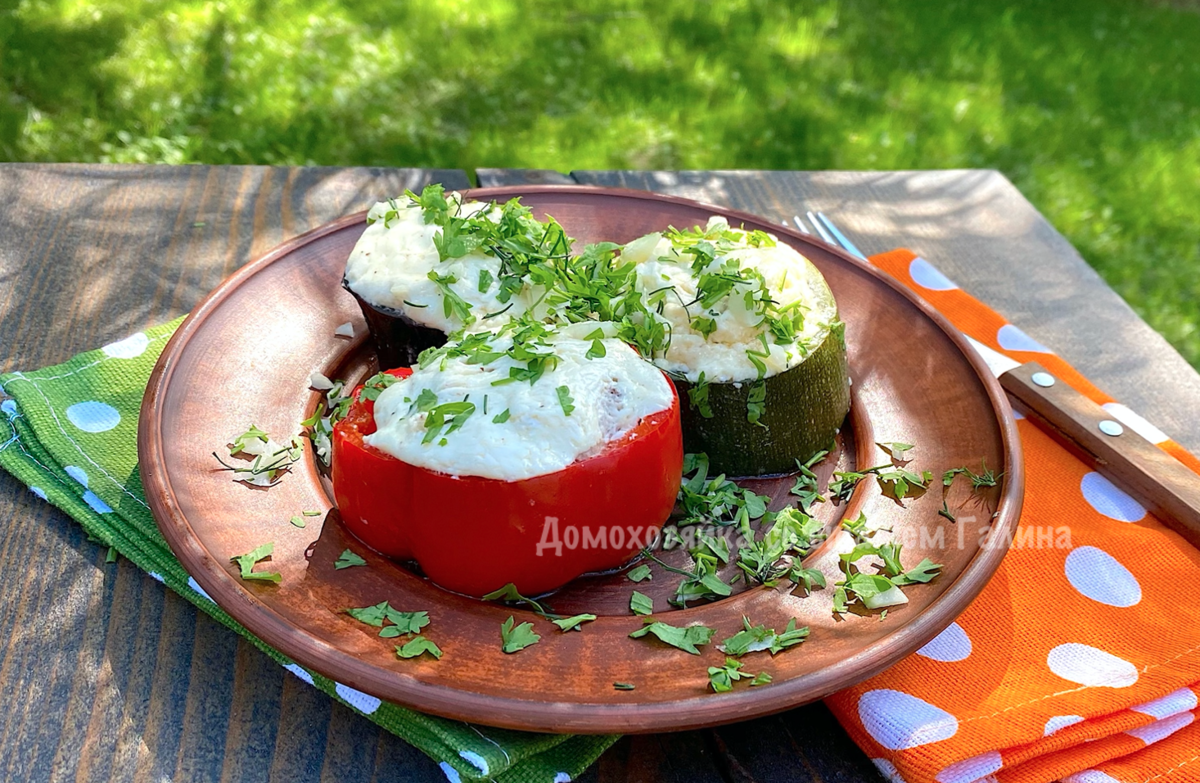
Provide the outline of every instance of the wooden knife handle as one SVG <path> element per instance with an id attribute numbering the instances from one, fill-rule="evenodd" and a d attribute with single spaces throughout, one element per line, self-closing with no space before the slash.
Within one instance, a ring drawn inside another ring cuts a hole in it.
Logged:
<path id="1" fill-rule="evenodd" d="M 1094 464 L 1097 471 L 1125 491 L 1193 545 L 1200 548 L 1200 477 L 1161 449 L 1113 418 L 1101 407 L 1035 362 L 1030 362 L 999 375 L 1000 383 L 1013 400 L 1015 408 L 1043 427 L 1045 431 L 1084 459 Z M 1120 434 L 1106 434 L 1101 428 L 1102 422 L 1111 422 L 1103 427 Z"/>

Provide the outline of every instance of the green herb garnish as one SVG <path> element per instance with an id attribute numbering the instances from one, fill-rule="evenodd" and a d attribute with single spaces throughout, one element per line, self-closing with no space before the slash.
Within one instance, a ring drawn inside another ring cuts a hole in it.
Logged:
<path id="1" fill-rule="evenodd" d="M 253 572 L 253 567 L 259 562 L 270 557 L 273 553 L 274 546 L 273 542 L 269 542 L 256 548 L 245 554 L 232 557 L 230 561 L 238 563 L 241 579 L 247 581 L 268 581 L 278 584 L 281 580 L 281 574 L 274 572 Z"/>
<path id="2" fill-rule="evenodd" d="M 693 625 L 682 628 L 673 626 L 662 622 L 653 622 L 628 635 L 632 638 L 642 638 L 651 633 L 662 642 L 695 655 L 700 655 L 698 647 L 710 643 L 714 630 L 702 625 Z"/>
<path id="3" fill-rule="evenodd" d="M 512 604 L 522 604 L 527 606 L 539 614 L 544 615 L 548 614 L 541 604 L 534 600 L 526 597 L 520 594 L 513 583 L 508 583 L 504 587 L 483 596 L 481 600 L 490 601 L 500 601 Z"/>
<path id="4" fill-rule="evenodd" d="M 569 388 L 565 385 L 556 388 L 556 395 L 565 416 L 570 416 L 574 409 L 573 400 L 569 392 Z"/>
<path id="5" fill-rule="evenodd" d="M 406 659 L 410 659 L 418 657 L 423 654 L 427 654 L 436 659 L 440 659 L 443 654 L 442 650 L 433 642 L 421 635 L 417 635 L 403 645 L 396 647 L 396 653 L 399 658 Z"/>
<path id="6" fill-rule="evenodd" d="M 901 462 L 909 460 L 906 456 L 907 452 L 913 449 L 915 445 L 898 442 L 877 442 L 876 445 L 890 456 L 895 462 Z"/>
<path id="7" fill-rule="evenodd" d="M 514 617 L 510 616 L 501 626 L 502 651 L 507 654 L 512 654 L 539 642 L 541 637 L 534 632 L 532 623 L 524 622 L 514 627 Z"/>
<path id="8" fill-rule="evenodd" d="M 594 621 L 597 617 L 595 614 L 585 613 L 566 618 L 554 619 L 551 621 L 560 628 L 564 632 L 575 630 L 581 630 L 582 623 Z"/>
<path id="9" fill-rule="evenodd" d="M 303 452 L 303 446 L 299 438 L 293 437 L 286 446 L 281 446 L 273 441 L 268 434 L 252 425 L 249 430 L 237 436 L 229 447 L 229 456 L 244 455 L 253 455 L 253 460 L 248 463 L 233 465 L 226 462 L 215 452 L 213 454 L 224 470 L 233 472 L 236 480 L 253 486 L 270 487 L 278 483 L 280 475 L 289 470 L 300 458 Z"/>
<path id="10" fill-rule="evenodd" d="M 651 571 L 648 565 L 644 564 L 640 564 L 628 572 L 627 576 L 631 581 L 640 582 L 645 580 L 652 579 Z"/>
<path id="11" fill-rule="evenodd" d="M 653 603 L 651 598 L 638 591 L 633 591 L 630 601 L 630 609 L 635 614 L 644 616 L 653 614 Z"/>
<path id="12" fill-rule="evenodd" d="M 764 382 L 760 381 L 751 386 L 747 400 L 747 421 L 753 424 L 766 428 L 766 425 L 761 422 L 761 418 L 765 410 L 766 386 Z"/>
<path id="13" fill-rule="evenodd" d="M 748 617 L 743 616 L 744 628 L 718 645 L 718 649 L 730 656 L 739 657 L 754 652 L 767 651 L 774 655 L 789 647 L 801 644 L 809 635 L 808 627 L 796 628 L 795 618 L 791 619 L 783 633 L 777 633 L 773 630 L 762 625 L 752 625 Z"/>
<path id="14" fill-rule="evenodd" d="M 335 570 L 340 570 L 351 567 L 366 565 L 366 561 L 361 557 L 347 548 L 341 554 L 335 563 Z"/>

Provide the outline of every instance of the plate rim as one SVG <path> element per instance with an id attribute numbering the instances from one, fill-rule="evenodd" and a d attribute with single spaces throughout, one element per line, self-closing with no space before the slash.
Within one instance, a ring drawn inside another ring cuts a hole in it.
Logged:
<path id="1" fill-rule="evenodd" d="M 958 577 L 919 614 L 882 640 L 832 665 L 761 688 L 650 703 L 554 703 L 508 695 L 500 696 L 397 677 L 290 623 L 275 610 L 232 583 L 232 578 L 201 544 L 179 507 L 165 470 L 156 470 L 164 462 L 161 404 L 176 369 L 173 358 L 184 350 L 208 318 L 238 287 L 270 265 L 318 239 L 363 221 L 367 211 L 359 211 L 328 222 L 287 240 L 235 271 L 199 302 L 166 345 L 148 380 L 138 423 L 139 471 L 156 524 L 183 566 L 231 617 L 253 634 L 299 664 L 338 682 L 411 709 L 503 728 L 549 733 L 598 734 L 674 731 L 719 725 L 777 713 L 818 699 L 861 681 L 918 650 L 956 619 L 991 580 L 1009 547 L 982 545 Z M 580 185 L 517 185 L 460 190 L 465 196 L 485 200 L 537 194 L 574 193 L 672 203 L 762 225 L 802 243 L 813 243 L 900 294 L 938 327 L 965 358 L 986 391 L 1009 464 L 992 529 L 1007 536 L 1019 520 L 1024 494 L 1024 470 L 1021 443 L 1006 393 L 966 336 L 920 296 L 881 270 L 835 246 L 752 213 L 651 191 Z M 331 657 L 343 667 L 333 676 L 326 674 Z M 346 346 L 351 351 L 367 338 L 363 333 Z"/>

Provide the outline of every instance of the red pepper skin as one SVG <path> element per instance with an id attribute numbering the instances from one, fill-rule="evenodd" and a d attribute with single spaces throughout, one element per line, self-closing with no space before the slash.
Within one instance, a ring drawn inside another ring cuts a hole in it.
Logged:
<path id="1" fill-rule="evenodd" d="M 598 454 L 580 460 L 555 473 L 512 482 L 473 476 L 454 476 L 410 465 L 365 444 L 362 438 L 375 430 L 372 401 L 356 401 L 345 419 L 335 425 L 333 441 L 333 486 L 340 514 L 348 529 L 365 543 L 393 560 L 416 560 L 428 577 L 443 588 L 478 597 L 512 582 L 523 595 L 535 595 L 557 588 L 584 573 L 616 567 L 628 561 L 662 526 L 674 506 L 682 469 L 683 453 L 678 396 L 674 394 L 671 407 L 647 417 L 623 437 L 606 445 Z M 544 536 L 548 518 L 557 519 L 557 539 Z"/>

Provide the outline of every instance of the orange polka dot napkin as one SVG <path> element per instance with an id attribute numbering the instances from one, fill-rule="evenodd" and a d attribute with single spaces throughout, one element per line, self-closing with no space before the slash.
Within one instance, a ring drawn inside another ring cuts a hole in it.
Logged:
<path id="1" fill-rule="evenodd" d="M 1200 554 L 1124 492 L 1059 445 L 1027 419 L 1017 421 L 1026 463 L 1026 489 L 1021 528 L 1069 528 L 1069 542 L 1011 548 L 992 581 L 956 622 L 919 651 L 892 668 L 826 700 L 842 724 L 891 783 L 1049 783 L 1177 783 L 1200 780 L 1200 721 L 1196 721 L 1200 678 Z M 956 286 L 929 263 L 904 249 L 871 258 L 872 262 L 921 295 L 973 339 L 1020 362 L 1035 360 L 1109 411 L 1111 415 L 1200 473 L 1200 462 L 1141 417 L 1104 394 L 1061 359 Z"/>

